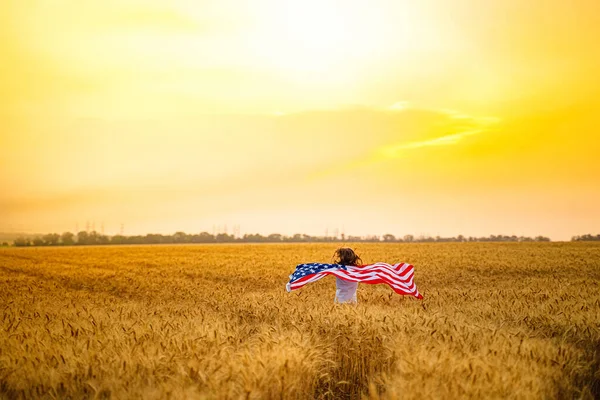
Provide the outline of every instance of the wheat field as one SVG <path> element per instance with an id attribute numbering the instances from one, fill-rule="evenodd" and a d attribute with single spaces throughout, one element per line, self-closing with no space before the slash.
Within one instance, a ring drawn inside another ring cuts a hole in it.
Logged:
<path id="1" fill-rule="evenodd" d="M 128 246 L 0 249 L 0 398 L 106 398 L 131 399 L 198 398 L 302 399 L 321 398 L 441 398 L 599 398 L 600 389 L 600 245 L 592 243 L 528 243 L 360 244 L 353 246 L 366 262 L 409 262 L 415 265 L 415 280 L 424 300 L 398 296 L 385 285 L 359 285 L 357 306 L 333 305 L 335 280 L 330 276 L 290 294 L 283 289 L 290 273 L 299 262 L 330 261 L 337 244 Z"/>

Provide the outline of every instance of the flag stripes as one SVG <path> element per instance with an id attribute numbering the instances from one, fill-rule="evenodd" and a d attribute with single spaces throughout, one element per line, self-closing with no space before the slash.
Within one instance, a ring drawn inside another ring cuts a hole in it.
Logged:
<path id="1" fill-rule="evenodd" d="M 410 264 L 404 263 L 400 263 L 392 265 L 380 262 L 374 264 L 355 266 L 347 266 L 339 264 L 328 264 L 316 263 L 300 264 L 296 267 L 296 271 L 290 276 L 290 281 L 286 286 L 287 291 L 297 290 L 309 283 L 314 282 L 328 275 L 333 275 L 338 277 L 347 281 L 360 282 L 370 284 L 378 284 L 383 283 L 388 285 L 397 293 L 403 295 L 410 295 L 420 299 L 424 298 L 419 292 L 414 282 L 414 267 Z"/>

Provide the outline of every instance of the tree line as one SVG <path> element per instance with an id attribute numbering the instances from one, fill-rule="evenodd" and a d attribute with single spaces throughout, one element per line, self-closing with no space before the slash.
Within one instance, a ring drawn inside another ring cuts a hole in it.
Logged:
<path id="1" fill-rule="evenodd" d="M 577 236 L 573 236 L 571 240 L 572 241 L 600 241 L 600 234 L 593 236 L 595 235 L 588 234 L 584 234 L 586 235 Z"/>
<path id="2" fill-rule="evenodd" d="M 290 243 L 313 242 L 376 242 L 399 243 L 456 242 L 549 242 L 550 238 L 542 236 L 530 237 L 519 236 L 493 235 L 486 237 L 476 237 L 459 235 L 455 237 L 425 236 L 406 235 L 402 237 L 397 237 L 391 234 L 364 236 L 354 236 L 328 237 L 299 234 L 288 236 L 276 233 L 265 236 L 258 234 L 246 234 L 241 237 L 223 233 L 213 235 L 207 232 L 202 232 L 198 234 L 188 234 L 184 232 L 177 232 L 171 235 L 156 234 L 136 235 L 127 236 L 123 235 L 108 236 L 94 231 L 90 232 L 82 231 L 76 234 L 69 232 L 61 234 L 55 233 L 32 237 L 21 236 L 15 239 L 13 245 L 19 247 L 38 246 L 105 245 L 150 244 L 239 243 Z M 586 240 L 589 235 L 577 236 L 578 240 Z"/>

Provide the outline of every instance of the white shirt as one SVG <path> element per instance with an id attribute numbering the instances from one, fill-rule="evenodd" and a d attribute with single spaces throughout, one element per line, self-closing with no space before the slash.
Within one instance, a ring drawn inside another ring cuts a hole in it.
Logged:
<path id="1" fill-rule="evenodd" d="M 356 293 L 358 285 L 358 282 L 346 281 L 336 276 L 336 293 L 334 302 L 339 303 L 357 303 L 357 298 Z"/>

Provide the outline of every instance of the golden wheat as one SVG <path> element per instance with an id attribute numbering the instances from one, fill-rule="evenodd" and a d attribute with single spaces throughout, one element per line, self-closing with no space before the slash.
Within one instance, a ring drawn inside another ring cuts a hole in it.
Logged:
<path id="1" fill-rule="evenodd" d="M 358 307 L 333 305 L 334 281 L 330 276 L 291 294 L 283 291 L 289 275 L 298 262 L 330 261 L 336 244 L 149 246 L 0 249 L 0 396 L 10 398 L 266 398 L 544 398 L 593 398 L 600 395 L 600 245 L 577 243 L 463 243 L 455 244 L 359 244 L 355 246 L 365 262 L 409 262 L 415 264 L 416 282 L 425 299 L 421 301 L 396 295 L 385 285 L 360 285 Z"/>

